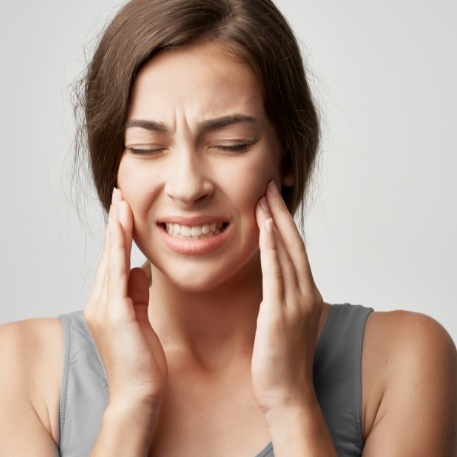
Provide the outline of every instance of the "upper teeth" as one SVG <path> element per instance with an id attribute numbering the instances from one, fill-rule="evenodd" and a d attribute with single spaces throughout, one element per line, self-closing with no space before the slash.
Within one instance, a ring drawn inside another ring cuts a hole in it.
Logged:
<path id="1" fill-rule="evenodd" d="M 171 223 L 165 224 L 167 232 L 171 234 L 178 235 L 185 237 L 198 237 L 209 234 L 211 232 L 219 232 L 223 225 L 222 223 L 216 223 L 206 224 L 199 226 L 192 226 L 192 227 Z"/>

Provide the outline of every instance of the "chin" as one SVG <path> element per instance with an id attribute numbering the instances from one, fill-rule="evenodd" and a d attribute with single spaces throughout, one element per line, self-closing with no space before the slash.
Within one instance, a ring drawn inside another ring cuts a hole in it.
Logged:
<path id="1" fill-rule="evenodd" d="M 204 273 L 197 268 L 193 268 L 189 269 L 175 269 L 170 272 L 161 270 L 159 274 L 165 277 L 168 283 L 180 291 L 192 294 L 203 294 L 211 292 L 225 283 L 229 278 L 223 274 L 219 274 L 214 270 Z M 152 274 L 154 279 L 154 269 Z"/>
<path id="2" fill-rule="evenodd" d="M 260 257 L 259 250 L 256 249 L 243 259 L 237 259 L 237 261 L 227 262 L 218 262 L 213 260 L 212 262 L 201 262 L 197 260 L 188 259 L 181 262 L 173 262 L 168 264 L 152 262 L 152 275 L 154 284 L 154 277 L 163 278 L 172 287 L 184 292 L 191 294 L 202 294 L 214 292 L 218 289 L 227 289 L 231 290 L 247 278 L 252 278 L 253 274 L 260 270 Z"/>

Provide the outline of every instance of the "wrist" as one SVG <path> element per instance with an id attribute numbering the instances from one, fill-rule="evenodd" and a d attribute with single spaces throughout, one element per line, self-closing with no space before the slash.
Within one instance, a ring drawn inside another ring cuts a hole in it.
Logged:
<path id="1" fill-rule="evenodd" d="M 306 420 L 307 417 L 313 417 L 316 413 L 321 414 L 321 410 L 316 397 L 314 391 L 307 394 L 302 393 L 302 395 L 296 396 L 290 396 L 280 401 L 273 402 L 268 408 L 265 408 L 264 413 L 268 423 L 273 426 L 277 423 L 282 425 L 288 422 L 301 421 Z"/>
<path id="2" fill-rule="evenodd" d="M 275 452 L 278 457 L 291 455 L 324 456 L 336 457 L 336 452 L 320 406 L 314 393 L 303 396 L 299 399 L 272 407 L 265 414 L 269 427 Z"/>
<path id="3" fill-rule="evenodd" d="M 134 401 L 130 402 L 119 399 L 110 399 L 104 414 L 98 436 L 90 455 L 92 457 L 106 456 L 108 455 L 113 457 L 136 456 L 146 457 L 149 453 L 155 430 L 158 418 L 158 408 L 145 403 L 139 403 Z"/>
<path id="4" fill-rule="evenodd" d="M 104 420 L 108 421 L 112 424 L 119 424 L 119 426 L 135 426 L 150 431 L 154 429 L 159 415 L 160 408 L 160 404 L 159 400 L 150 401 L 142 398 L 128 397 L 110 397 L 110 399 L 104 415 Z"/>
<path id="5" fill-rule="evenodd" d="M 129 386 L 127 387 L 109 384 L 109 405 L 112 405 L 120 409 L 139 409 L 145 411 L 149 410 L 154 411 L 159 410 L 164 393 L 164 388 L 158 389 L 152 389 L 141 386 L 133 388 Z"/>
<path id="6" fill-rule="evenodd" d="M 297 407 L 306 409 L 308 407 L 314 407 L 318 404 L 314 389 L 312 382 L 310 383 L 301 383 L 293 389 L 278 389 L 271 391 L 257 399 L 258 405 L 266 416 L 275 415 L 283 411 L 290 410 L 296 410 Z"/>

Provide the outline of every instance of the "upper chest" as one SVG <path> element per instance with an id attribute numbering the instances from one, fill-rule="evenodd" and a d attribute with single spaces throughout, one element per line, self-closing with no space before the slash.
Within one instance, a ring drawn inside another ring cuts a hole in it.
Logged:
<path id="1" fill-rule="evenodd" d="M 150 456 L 171 457 L 213 455 L 223 457 L 236 455 L 250 457 L 256 456 L 270 441 L 270 435 L 265 417 L 257 405 L 250 380 L 250 370 L 248 366 L 243 367 L 239 366 L 216 376 L 207 376 L 190 371 L 171 368 L 167 390 L 161 408 L 160 415 L 151 450 Z"/>

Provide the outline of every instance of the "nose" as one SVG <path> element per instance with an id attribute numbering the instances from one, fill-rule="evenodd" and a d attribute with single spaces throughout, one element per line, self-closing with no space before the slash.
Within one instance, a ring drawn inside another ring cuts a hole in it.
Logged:
<path id="1" fill-rule="evenodd" d="M 188 151 L 174 151 L 173 158 L 169 163 L 167 177 L 165 187 L 165 193 L 173 200 L 177 203 L 183 206 L 189 206 L 204 200 L 212 195 L 214 191 L 214 185 L 210 178 L 204 158 L 199 155 L 197 151 L 186 150 Z"/>

